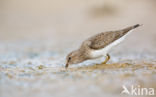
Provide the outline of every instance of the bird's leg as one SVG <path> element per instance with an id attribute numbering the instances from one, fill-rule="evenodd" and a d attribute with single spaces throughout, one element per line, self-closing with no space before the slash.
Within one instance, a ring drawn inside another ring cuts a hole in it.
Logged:
<path id="1" fill-rule="evenodd" d="M 104 62 L 102 62 L 102 64 L 106 64 L 109 60 L 110 59 L 110 55 L 108 54 L 106 54 L 106 58 Z"/>

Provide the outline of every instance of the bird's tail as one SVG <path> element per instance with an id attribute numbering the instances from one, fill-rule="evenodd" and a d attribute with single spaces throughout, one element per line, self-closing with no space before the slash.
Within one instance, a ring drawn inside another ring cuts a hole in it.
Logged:
<path id="1" fill-rule="evenodd" d="M 143 26 L 139 24 L 138 24 L 131 26 L 121 30 L 125 33 L 129 32 L 129 31 L 134 29 L 140 26 Z"/>
<path id="2" fill-rule="evenodd" d="M 140 26 L 142 26 L 142 24 L 140 25 L 141 24 L 137 24 L 133 26 L 132 25 L 132 29 L 134 29 Z"/>

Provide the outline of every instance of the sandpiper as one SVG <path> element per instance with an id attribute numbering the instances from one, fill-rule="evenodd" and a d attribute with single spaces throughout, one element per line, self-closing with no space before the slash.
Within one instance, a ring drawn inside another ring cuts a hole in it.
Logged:
<path id="1" fill-rule="evenodd" d="M 116 46 L 118 44 L 125 39 L 126 36 L 134 29 L 140 26 L 140 24 L 136 24 L 136 25 L 125 28 L 125 29 L 114 31 L 103 32 L 95 35 L 95 36 L 89 38 L 83 42 L 79 49 L 75 50 L 76 51 L 73 51 L 67 55 L 66 60 L 67 62 L 65 66 L 66 68 L 70 65 L 73 64 L 77 64 L 82 62 L 86 60 L 99 58 L 100 57 L 105 56 L 106 58 L 104 62 L 100 64 L 106 64 L 110 58 L 109 54 L 108 54 L 112 47 Z"/>

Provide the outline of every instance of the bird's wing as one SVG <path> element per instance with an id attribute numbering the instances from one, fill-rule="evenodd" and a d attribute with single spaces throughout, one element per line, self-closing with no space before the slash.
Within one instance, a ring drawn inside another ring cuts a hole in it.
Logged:
<path id="1" fill-rule="evenodd" d="M 117 40 L 126 34 L 128 34 L 126 33 L 133 29 L 141 25 L 138 24 L 130 27 L 128 27 L 126 28 L 121 30 L 115 31 L 103 32 L 96 35 L 88 39 L 89 40 L 86 40 L 91 42 L 89 46 L 91 49 L 96 49 L 94 50 L 100 49 L 105 47 L 109 44 L 115 41 L 116 40 Z"/>
<path id="2" fill-rule="evenodd" d="M 98 34 L 96 36 L 89 39 L 91 42 L 90 47 L 91 49 L 95 49 L 95 50 L 103 48 L 107 46 L 107 45 L 120 38 L 122 35 L 120 34 L 116 31 L 111 31 L 113 32 L 106 32 Z"/>

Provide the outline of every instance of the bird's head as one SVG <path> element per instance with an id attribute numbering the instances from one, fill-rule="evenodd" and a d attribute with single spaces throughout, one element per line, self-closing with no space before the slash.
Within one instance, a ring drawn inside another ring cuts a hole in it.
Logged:
<path id="1" fill-rule="evenodd" d="M 69 65 L 74 64 L 80 63 L 84 61 L 85 60 L 83 56 L 81 55 L 83 55 L 81 51 L 77 50 L 75 51 L 74 51 L 68 54 L 66 58 L 66 67 L 65 65 L 66 69 Z"/>

